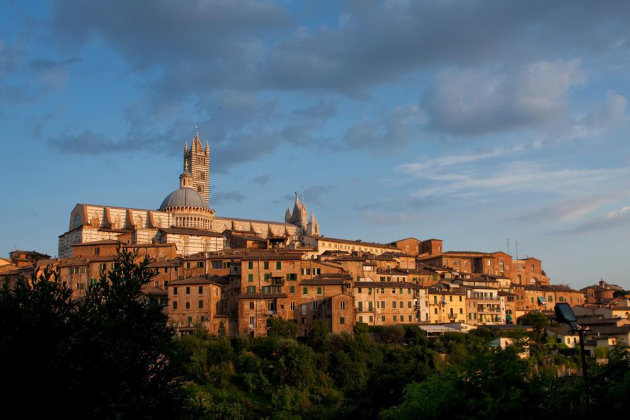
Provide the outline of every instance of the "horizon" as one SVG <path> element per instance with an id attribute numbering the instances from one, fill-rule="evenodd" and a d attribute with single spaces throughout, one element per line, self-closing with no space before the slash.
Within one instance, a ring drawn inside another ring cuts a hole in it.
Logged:
<path id="1" fill-rule="evenodd" d="M 70 214 L 77 202 L 154 210 L 178 184 L 184 146 L 199 131 L 201 141 L 210 145 L 210 205 L 219 216 L 281 221 L 297 190 L 317 217 L 323 236 L 384 243 L 408 237 L 443 239 L 445 249 L 516 254 L 539 258 L 553 284 L 568 284 L 576 290 L 601 280 L 630 289 L 626 239 L 630 231 L 630 153 L 628 116 L 630 3 L 572 4 L 473 2 L 460 6 L 440 3 L 375 2 L 371 8 L 358 3 L 227 2 L 198 0 L 185 5 L 161 1 L 152 3 L 48 1 L 0 4 L 0 126 L 3 132 L 1 166 L 8 177 L 0 213 L 0 257 L 17 248 L 56 255 L 58 236 L 67 231 Z"/>

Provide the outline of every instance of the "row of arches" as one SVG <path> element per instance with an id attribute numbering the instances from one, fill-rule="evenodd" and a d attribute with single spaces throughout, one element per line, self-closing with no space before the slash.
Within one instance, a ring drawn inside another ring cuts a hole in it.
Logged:
<path id="1" fill-rule="evenodd" d="M 178 227 L 185 227 L 203 229 L 210 230 L 212 227 L 212 222 L 206 218 L 202 217 L 192 216 L 175 216 L 175 225 Z"/>

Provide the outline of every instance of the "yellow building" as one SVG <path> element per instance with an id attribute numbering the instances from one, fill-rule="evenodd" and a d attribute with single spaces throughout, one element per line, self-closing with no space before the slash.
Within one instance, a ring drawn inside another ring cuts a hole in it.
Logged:
<path id="1" fill-rule="evenodd" d="M 435 323 L 466 322 L 466 295 L 464 291 L 443 285 L 439 285 L 428 289 L 428 314 L 430 323 Z"/>

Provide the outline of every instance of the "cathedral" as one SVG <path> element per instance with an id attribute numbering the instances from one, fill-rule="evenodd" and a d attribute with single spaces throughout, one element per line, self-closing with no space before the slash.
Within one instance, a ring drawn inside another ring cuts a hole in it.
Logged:
<path id="1" fill-rule="evenodd" d="M 178 255 L 185 256 L 201 252 L 217 251 L 229 247 L 227 238 L 233 235 L 271 240 L 283 246 L 290 246 L 300 241 L 303 236 L 319 236 L 319 225 L 314 215 L 308 213 L 303 196 L 301 202 L 297 193 L 292 211 L 287 207 L 284 223 L 251 219 L 242 219 L 216 216 L 215 211 L 210 206 L 210 153 L 208 143 L 203 147 L 198 132 L 189 146 L 185 144 L 183 158 L 183 171 L 179 178 L 179 188 L 167 195 L 157 210 L 86 204 L 77 204 L 71 212 L 69 230 L 59 237 L 58 256 L 62 258 L 71 258 L 73 245 L 104 240 L 115 240 L 129 244 L 172 243 L 176 245 Z"/>

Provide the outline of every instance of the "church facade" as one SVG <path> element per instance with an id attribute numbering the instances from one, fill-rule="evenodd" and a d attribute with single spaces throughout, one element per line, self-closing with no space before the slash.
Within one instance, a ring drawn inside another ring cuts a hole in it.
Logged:
<path id="1" fill-rule="evenodd" d="M 301 203 L 296 192 L 293 211 L 287 208 L 284 222 L 279 222 L 223 217 L 218 217 L 210 206 L 210 155 L 208 143 L 203 147 L 198 132 L 189 147 L 185 143 L 183 171 L 179 178 L 179 188 L 167 195 L 158 209 L 141 209 L 77 203 L 71 213 L 68 231 L 59 236 L 58 254 L 60 258 L 71 258 L 73 245 L 104 240 L 115 240 L 130 244 L 175 243 L 178 255 L 185 256 L 197 253 L 218 251 L 228 247 L 227 236 L 232 235 L 244 235 L 267 239 L 273 238 L 275 243 L 282 242 L 285 247 L 297 243 L 302 235 L 319 236 L 319 225 L 313 214 L 309 216 L 303 197 Z"/>

